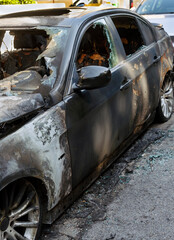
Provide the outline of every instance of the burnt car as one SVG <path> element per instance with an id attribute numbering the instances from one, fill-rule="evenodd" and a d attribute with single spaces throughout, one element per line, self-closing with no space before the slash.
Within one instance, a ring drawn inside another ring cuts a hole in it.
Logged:
<path id="1" fill-rule="evenodd" d="M 169 37 L 162 28 L 156 28 L 139 15 L 128 10 L 112 8 L 102 9 L 64 8 L 60 9 L 40 10 L 8 14 L 0 17 L 0 42 L 1 46 L 0 65 L 0 174 L 0 239 L 11 240 L 34 240 L 38 239 L 42 223 L 50 224 L 102 173 L 135 139 L 142 132 L 152 123 L 155 118 L 164 123 L 171 117 L 173 105 L 173 46 Z"/>

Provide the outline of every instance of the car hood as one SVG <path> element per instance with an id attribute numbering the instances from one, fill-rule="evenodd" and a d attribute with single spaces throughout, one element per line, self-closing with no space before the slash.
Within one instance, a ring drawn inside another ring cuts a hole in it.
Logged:
<path id="1" fill-rule="evenodd" d="M 165 30 L 169 35 L 170 36 L 174 36 L 174 30 L 173 26 L 174 20 L 174 14 L 154 14 L 150 15 L 141 15 L 144 17 L 152 23 L 158 23 L 162 24 Z"/>
<path id="2" fill-rule="evenodd" d="M 0 110 L 1 108 L 0 115 L 0 126 L 1 126 L 5 123 L 17 120 L 18 119 L 23 116 L 28 115 L 26 114 L 32 113 L 38 110 L 44 106 L 44 101 L 42 96 L 38 93 L 34 94 L 25 95 L 17 96 L 0 96 Z"/>

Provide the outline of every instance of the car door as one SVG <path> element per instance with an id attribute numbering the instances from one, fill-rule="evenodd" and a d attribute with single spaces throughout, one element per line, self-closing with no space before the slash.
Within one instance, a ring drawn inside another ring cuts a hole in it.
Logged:
<path id="1" fill-rule="evenodd" d="M 64 100 L 66 103 L 66 122 L 68 130 L 68 136 L 72 162 L 72 173 L 73 187 L 74 187 L 93 171 L 101 163 L 109 158 L 116 148 L 132 133 L 134 117 L 132 111 L 132 81 L 129 81 L 125 76 L 125 65 L 123 61 L 123 50 L 118 44 L 116 49 L 114 44 L 118 42 L 108 29 L 105 19 L 100 19 L 89 25 L 82 31 L 76 46 L 77 49 L 72 58 L 73 63 L 71 80 L 70 93 Z M 111 82 L 105 87 L 99 89 L 87 90 L 82 90 L 78 92 L 73 92 L 71 86 L 79 80 L 78 69 L 88 65 L 101 65 L 111 69 Z"/>
<path id="2" fill-rule="evenodd" d="M 120 16 L 116 15 L 114 16 L 110 16 L 117 30 L 125 50 L 127 60 L 126 65 L 127 70 L 125 73 L 127 79 L 132 79 L 133 83 L 133 94 L 132 101 L 133 111 L 135 116 L 134 123 L 134 128 L 138 129 L 142 127 L 145 122 L 151 117 L 156 108 L 158 104 L 160 87 L 160 60 L 159 49 L 152 32 L 150 26 L 145 22 L 140 19 L 137 20 L 134 16 L 124 15 Z"/>

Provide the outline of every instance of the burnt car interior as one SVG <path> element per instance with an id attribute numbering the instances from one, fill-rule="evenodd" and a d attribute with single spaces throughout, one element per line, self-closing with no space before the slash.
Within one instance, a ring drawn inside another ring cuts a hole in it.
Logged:
<path id="1" fill-rule="evenodd" d="M 8 81 L 10 76 L 14 75 L 14 80 L 16 76 L 17 81 L 16 84 L 12 84 L 10 90 L 17 90 L 35 91 L 39 86 L 39 84 L 43 76 L 45 75 L 49 76 L 50 73 L 46 66 L 44 58 L 37 60 L 38 57 L 46 48 L 49 37 L 44 30 L 28 30 L 20 30 L 0 31 L 0 42 L 1 46 L 0 63 L 0 83 Z M 1 86 L 1 93 L 3 90 Z M 5 86 L 4 91 L 7 90 Z"/>
<path id="2" fill-rule="evenodd" d="M 118 17 L 114 18 L 114 16 L 112 19 L 120 37 L 125 50 L 125 52 L 127 56 L 131 55 L 139 50 L 144 45 L 145 45 L 141 34 L 138 28 L 138 26 L 136 22 L 133 18 L 123 17 Z"/>
<path id="3" fill-rule="evenodd" d="M 94 65 L 100 66 L 109 67 L 109 63 L 111 48 L 107 39 L 106 32 L 106 31 L 102 25 L 93 25 L 87 30 L 82 39 L 79 50 L 77 60 L 77 68 L 80 68 L 85 66 Z"/>

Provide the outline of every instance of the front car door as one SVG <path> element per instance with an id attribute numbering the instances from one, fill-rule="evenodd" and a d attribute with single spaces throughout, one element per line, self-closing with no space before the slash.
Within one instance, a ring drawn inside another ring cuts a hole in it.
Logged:
<path id="1" fill-rule="evenodd" d="M 75 54 L 72 58 L 73 63 L 73 67 L 71 79 L 71 86 L 78 81 L 78 69 L 88 65 L 95 65 L 104 66 L 110 69 L 112 74 L 111 81 L 106 87 L 98 89 L 88 90 L 82 90 L 78 92 L 73 92 L 71 87 L 68 96 L 64 99 L 66 103 L 66 120 L 68 131 L 68 137 L 72 161 L 73 187 L 76 186 L 98 166 L 105 160 L 109 158 L 117 146 L 133 132 L 133 121 L 134 117 L 132 114 L 132 81 L 128 82 L 124 74 L 122 60 L 123 48 L 120 52 L 120 46 L 116 45 L 117 41 L 115 33 L 112 35 L 107 25 L 106 20 L 102 18 L 88 25 L 82 32 L 77 43 Z"/>

